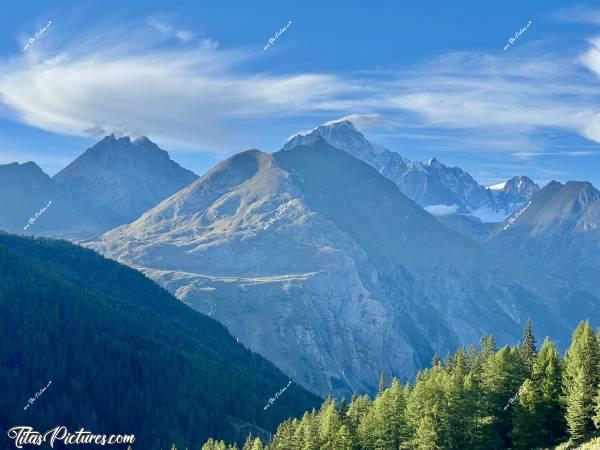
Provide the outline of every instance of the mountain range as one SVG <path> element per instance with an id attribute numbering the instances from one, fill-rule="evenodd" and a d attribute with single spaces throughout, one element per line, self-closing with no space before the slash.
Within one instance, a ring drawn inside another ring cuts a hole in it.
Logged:
<path id="1" fill-rule="evenodd" d="M 483 334 L 493 333 L 501 343 L 517 341 L 526 318 L 534 318 L 542 333 L 558 335 L 559 343 L 567 338 L 579 318 L 600 313 L 600 304 L 595 297 L 495 254 L 466 237 L 447 229 L 370 165 L 333 146 L 318 135 L 271 155 L 254 149 L 233 156 L 173 196 L 166 199 L 133 222 L 110 231 L 85 245 L 144 272 L 187 304 L 221 321 L 248 347 L 266 357 L 308 389 L 319 394 L 349 395 L 353 392 L 373 392 L 380 371 L 409 379 L 437 353 L 443 354 L 460 345 L 477 342 Z"/>
<path id="2" fill-rule="evenodd" d="M 21 234 L 28 233 L 45 234 L 70 238 L 94 233 L 98 228 L 66 199 L 58 185 L 33 162 L 21 164 L 15 163 L 0 166 L 0 229 Z M 37 218 L 33 224 L 29 224 L 29 219 L 33 219 L 38 211 L 42 210 L 45 206 L 49 207 Z"/>
<path id="3" fill-rule="evenodd" d="M 289 149 L 310 141 L 316 136 L 320 136 L 333 146 L 342 150 L 374 167 L 383 175 L 395 183 L 404 194 L 434 215 L 439 216 L 458 214 L 471 216 L 483 222 L 501 222 L 512 212 L 527 201 L 531 195 L 539 190 L 539 186 L 526 176 L 518 176 L 491 189 L 478 184 L 472 176 L 458 167 L 449 167 L 434 158 L 426 162 L 411 161 L 396 153 L 372 143 L 348 120 L 328 122 L 308 132 L 300 133 L 293 137 L 285 144 L 284 149 Z"/>
<path id="4" fill-rule="evenodd" d="M 35 163 L 0 165 L 0 227 L 10 232 L 62 237 L 77 241 L 144 272 L 190 306 L 221 321 L 243 344 L 271 360 L 306 388 L 322 395 L 372 391 L 380 371 L 408 379 L 433 356 L 478 341 L 482 334 L 493 333 L 502 342 L 515 342 L 526 318 L 533 318 L 541 332 L 565 339 L 576 320 L 598 314 L 598 191 L 587 183 L 551 183 L 543 189 L 523 175 L 491 187 L 483 187 L 461 168 L 449 167 L 434 159 L 424 163 L 411 161 L 370 141 L 348 121 L 333 121 L 289 139 L 282 150 L 271 155 L 255 149 L 232 156 L 200 178 L 171 160 L 166 152 L 147 139 L 105 137 L 51 179 Z"/>
<path id="5" fill-rule="evenodd" d="M 600 291 L 600 192 L 588 182 L 569 182 L 565 184 L 554 181 L 547 185 L 496 229 L 488 244 L 499 251 L 508 253 L 532 266 L 538 267 L 547 273 L 570 280 L 574 284 L 596 294 Z"/>
<path id="6" fill-rule="evenodd" d="M 104 138 L 51 178 L 34 163 L 0 165 L 0 229 L 15 233 L 78 239 L 89 237 L 133 220 L 165 198 L 178 191 L 198 177 L 192 172 L 183 168 L 170 159 L 169 155 L 144 136 L 132 141 L 129 137 L 117 138 L 111 135 Z M 51 206 L 25 230 L 28 220 L 51 201 Z"/>

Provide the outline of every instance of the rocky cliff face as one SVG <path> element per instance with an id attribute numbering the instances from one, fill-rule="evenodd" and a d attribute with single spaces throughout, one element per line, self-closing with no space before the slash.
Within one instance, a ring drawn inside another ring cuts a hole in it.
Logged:
<path id="1" fill-rule="evenodd" d="M 370 166 L 316 137 L 304 144 L 271 155 L 255 150 L 237 154 L 129 224 L 115 229 L 86 244 L 108 256 L 143 270 L 189 305 L 223 322 L 241 342 L 268 358 L 304 386 L 317 393 L 373 392 L 379 372 L 406 378 L 414 375 L 417 369 L 428 364 L 434 352 L 443 354 L 461 344 L 477 343 L 482 334 L 493 333 L 501 343 L 517 341 L 526 318 L 535 319 L 542 335 L 548 331 L 567 339 L 572 325 L 583 315 L 599 311 L 590 295 L 575 296 L 572 290 L 492 256 L 472 241 L 448 230 L 398 190 L 397 186 Z"/>
<path id="2" fill-rule="evenodd" d="M 105 229 L 132 221 L 167 197 L 186 186 L 198 177 L 192 172 L 183 168 L 169 158 L 169 154 L 145 137 L 132 141 L 129 137 L 117 138 L 112 135 L 106 137 L 85 152 L 65 168 L 53 177 L 71 203 Z"/>

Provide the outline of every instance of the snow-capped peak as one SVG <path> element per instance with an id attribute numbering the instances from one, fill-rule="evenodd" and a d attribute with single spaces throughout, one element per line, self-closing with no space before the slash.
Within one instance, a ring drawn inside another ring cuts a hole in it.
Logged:
<path id="1" fill-rule="evenodd" d="M 351 120 L 345 118 L 341 118 L 339 119 L 332 120 L 324 123 L 320 126 L 328 126 L 339 125 L 345 127 L 347 127 L 354 131 L 358 132 L 358 130 L 355 126 L 351 121 Z"/>
<path id="2" fill-rule="evenodd" d="M 445 205 L 458 205 L 457 211 L 468 213 L 485 221 L 500 221 L 525 203 L 539 188 L 533 181 L 526 177 L 516 177 L 506 182 L 497 184 L 488 188 L 481 185 L 469 174 L 458 167 L 446 166 L 435 157 L 426 162 L 410 161 L 404 158 L 399 154 L 375 145 L 369 141 L 351 120 L 353 116 L 347 116 L 340 119 L 329 121 L 311 130 L 299 133 L 290 139 L 282 149 L 287 150 L 302 145 L 307 145 L 316 137 L 321 137 L 331 145 L 369 164 L 396 184 L 403 193 L 423 207 Z"/>
<path id="3" fill-rule="evenodd" d="M 373 145 L 354 125 L 350 120 L 343 118 L 327 122 L 309 131 L 301 132 L 290 138 L 283 148 L 285 151 L 301 145 L 305 145 L 313 138 L 317 136 L 322 137 L 331 145 L 348 153 L 353 156 L 366 162 L 372 162 L 377 155 L 383 151 L 380 146 Z"/>

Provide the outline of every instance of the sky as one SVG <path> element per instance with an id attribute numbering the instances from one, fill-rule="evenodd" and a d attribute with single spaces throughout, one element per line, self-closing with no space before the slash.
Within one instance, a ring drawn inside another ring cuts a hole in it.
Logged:
<path id="1" fill-rule="evenodd" d="M 542 184 L 549 181 L 588 180 L 600 188 L 600 1 L 588 2 L 521 0 L 496 2 L 468 1 L 349 0 L 343 1 L 177 1 L 104 0 L 100 1 L 30 0 L 26 2 L 4 2 L 0 31 L 0 163 L 34 161 L 52 176 L 106 134 L 148 136 L 184 166 L 201 174 L 229 155 L 251 148 L 277 152 L 294 133 L 349 115 L 369 139 L 416 161 L 435 157 L 447 165 L 463 167 L 485 186 L 525 174 Z"/>

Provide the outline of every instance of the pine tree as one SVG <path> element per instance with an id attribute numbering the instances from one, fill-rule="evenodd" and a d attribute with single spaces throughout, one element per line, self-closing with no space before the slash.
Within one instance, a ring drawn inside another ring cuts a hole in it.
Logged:
<path id="1" fill-rule="evenodd" d="M 294 437 L 295 429 L 293 420 L 288 419 L 279 425 L 276 433 L 270 446 L 274 450 L 286 450 L 294 447 Z"/>
<path id="2" fill-rule="evenodd" d="M 203 445 L 202 450 L 227 450 L 231 448 L 238 448 L 236 447 L 230 447 L 226 445 L 224 441 L 216 441 L 212 439 L 210 439 Z M 177 450 L 176 446 L 174 444 L 171 449 L 172 450 Z"/>
<path id="3" fill-rule="evenodd" d="M 572 382 L 571 391 L 568 398 L 566 418 L 570 437 L 573 442 L 581 442 L 591 431 L 592 406 L 590 402 L 589 379 L 583 369 L 579 369 L 575 377 Z"/>
<path id="4" fill-rule="evenodd" d="M 321 447 L 321 443 L 319 429 L 319 423 L 317 415 L 314 410 L 309 414 L 305 414 L 302 420 L 303 436 L 303 445 L 302 450 L 319 450 Z"/>
<path id="5" fill-rule="evenodd" d="M 532 379 L 540 391 L 541 397 L 540 413 L 541 419 L 540 429 L 538 431 L 538 444 L 547 447 L 554 445 L 559 441 L 563 439 L 566 433 L 566 424 L 564 418 L 564 409 L 560 399 L 562 385 L 562 369 L 560 356 L 556 347 L 549 338 L 546 338 L 535 361 L 532 375 Z"/>
<path id="6" fill-rule="evenodd" d="M 348 409 L 347 415 L 350 421 L 352 429 L 358 429 L 359 425 L 362 420 L 364 416 L 366 416 L 372 407 L 372 400 L 366 395 L 358 397 L 354 395 L 350 405 Z"/>
<path id="7" fill-rule="evenodd" d="M 414 442 L 415 449 L 420 450 L 440 450 L 444 448 L 443 444 L 441 442 L 440 434 L 434 420 L 431 416 L 427 415 L 422 418 L 419 422 L 416 430 Z"/>
<path id="8" fill-rule="evenodd" d="M 411 444 L 416 448 L 437 448 L 437 445 L 448 449 L 449 439 L 449 417 L 451 413 L 449 409 L 448 399 L 445 389 L 449 382 L 449 376 L 443 367 L 435 367 L 420 374 L 409 399 L 407 407 L 407 421 L 414 431 Z"/>
<path id="9" fill-rule="evenodd" d="M 533 333 L 532 324 L 531 320 L 527 320 L 523 335 L 523 341 L 520 347 L 521 355 L 527 371 L 527 376 L 531 375 L 537 352 L 536 345 L 536 340 Z"/>
<path id="10" fill-rule="evenodd" d="M 392 448 L 398 448 L 403 441 L 408 439 L 408 427 L 406 417 L 406 408 L 410 391 L 402 387 L 402 386 L 397 378 L 393 378 L 390 388 L 387 390 L 388 396 L 384 404 L 385 408 L 385 418 L 389 423 L 389 434 L 390 444 Z"/>
<path id="11" fill-rule="evenodd" d="M 596 429 L 600 430 L 600 385 L 599 383 L 598 389 L 596 395 L 594 412 L 595 412 L 593 419 L 594 424 L 596 428 Z"/>
<path id="12" fill-rule="evenodd" d="M 355 446 L 350 430 L 347 425 L 342 425 L 338 431 L 336 437 L 334 450 L 352 450 Z"/>
<path id="13" fill-rule="evenodd" d="M 242 448 L 242 450 L 252 450 L 252 447 L 254 442 L 254 438 L 252 434 L 253 433 L 249 433 L 244 444 Z"/>
<path id="14" fill-rule="evenodd" d="M 467 431 L 469 428 L 469 414 L 467 404 L 467 395 L 465 389 L 465 380 L 467 373 L 466 353 L 462 347 L 455 356 L 452 371 L 449 377 L 446 377 L 446 383 L 445 390 L 447 394 L 448 407 L 451 412 L 449 415 L 448 432 L 449 430 L 448 443 L 449 448 L 465 448 L 467 441 Z"/>
<path id="15" fill-rule="evenodd" d="M 334 449 L 338 431 L 341 426 L 341 421 L 334 401 L 332 397 L 329 397 L 323 404 L 317 417 L 319 425 L 319 433 L 322 449 Z"/>
<path id="16" fill-rule="evenodd" d="M 542 422 L 541 407 L 542 401 L 540 389 L 531 379 L 526 379 L 519 390 L 517 399 L 514 405 L 512 421 L 513 425 L 511 433 L 513 444 L 515 449 L 528 449 L 536 447 L 539 438 L 538 435 L 542 426 Z"/>
<path id="17" fill-rule="evenodd" d="M 380 375 L 379 385 L 378 390 L 378 394 L 380 394 L 385 390 L 387 383 L 385 373 L 382 371 Z"/>
<path id="18" fill-rule="evenodd" d="M 565 356 L 563 383 L 564 399 L 566 407 L 566 418 L 569 435 L 574 442 L 579 442 L 591 432 L 593 428 L 594 403 L 599 379 L 598 350 L 598 342 L 588 321 L 580 323 L 574 332 L 571 344 Z"/>
<path id="19" fill-rule="evenodd" d="M 378 419 L 373 405 L 364 416 L 363 415 L 357 428 L 357 435 L 360 446 L 365 449 L 372 450 L 377 448 L 378 428 Z"/>
<path id="20" fill-rule="evenodd" d="M 341 401 L 338 407 L 331 396 L 324 402 L 318 412 L 305 413 L 302 419 L 285 420 L 279 427 L 271 444 L 267 446 L 250 435 L 243 450 L 274 450 L 293 449 L 306 450 L 329 449 L 334 450 L 441 449 L 456 450 L 469 448 L 490 450 L 510 448 L 517 449 L 552 447 L 562 440 L 567 430 L 573 442 L 583 441 L 600 423 L 600 335 L 595 336 L 588 322 L 582 322 L 575 331 L 563 364 L 555 345 L 547 337 L 537 354 L 530 321 L 525 328 L 523 344 L 498 350 L 492 337 L 483 338 L 480 351 L 473 347 L 448 356 L 444 365 L 439 364 L 418 373 L 414 384 L 403 387 L 395 377 L 387 388 L 384 376 L 380 390 L 374 400 L 365 395 L 360 397 L 353 395 L 350 406 Z M 222 442 L 210 439 L 202 450 L 236 450 Z"/>
<path id="21" fill-rule="evenodd" d="M 405 430 L 405 411 L 406 403 L 404 390 L 398 380 L 394 377 L 390 387 L 384 390 L 375 400 L 368 419 L 367 419 L 374 442 L 375 448 L 398 448 L 400 444 L 402 435 Z"/>

